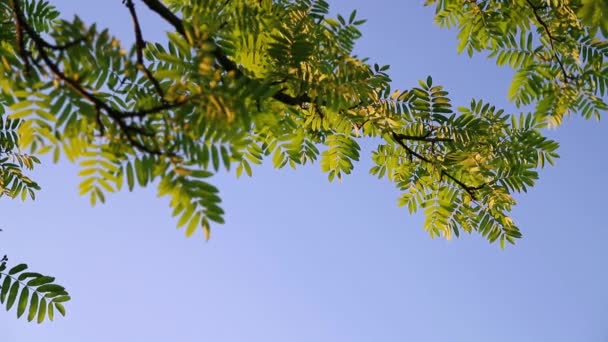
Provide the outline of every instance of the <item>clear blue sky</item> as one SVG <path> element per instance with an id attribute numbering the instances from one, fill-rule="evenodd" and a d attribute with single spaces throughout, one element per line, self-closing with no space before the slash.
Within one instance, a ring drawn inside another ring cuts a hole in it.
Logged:
<path id="1" fill-rule="evenodd" d="M 68 316 L 50 324 L 36 325 L 15 318 L 14 312 L 0 312 L 0 333 L 3 342 L 53 341 L 70 342 L 144 341 L 148 342 L 185 341 L 242 342 L 407 341 L 442 342 L 608 341 L 607 210 L 608 124 L 574 119 L 549 134 L 562 142 L 558 167 L 543 170 L 537 187 L 521 198 L 513 215 L 524 231 L 524 240 L 504 251 L 473 234 L 450 241 L 429 238 L 422 228 L 421 219 L 396 206 L 397 191 L 389 184 L 368 176 L 369 154 L 365 154 L 355 173 L 341 184 L 328 183 L 318 164 L 298 170 L 273 170 L 269 165 L 255 169 L 253 178 L 236 180 L 232 173 L 214 177 L 222 192 L 227 213 L 227 225 L 214 228 L 212 240 L 206 244 L 201 235 L 187 240 L 176 228 L 166 201 L 157 199 L 153 188 L 110 196 L 108 204 L 94 208 L 77 195 L 76 167 L 63 162 L 58 165 L 45 164 L 35 173 L 43 188 L 37 201 L 24 203 L 1 199 L 0 210 L 2 229 L 0 249 L 14 261 L 26 261 L 33 269 L 55 275 L 73 294 Z M 390 65 L 395 87 L 408 88 L 429 74 L 449 89 L 456 103 L 467 104 L 473 96 L 512 110 L 506 100 L 510 71 L 496 67 L 491 60 L 456 55 L 455 33 L 441 30 L 432 23 L 432 10 L 421 6 L 422 1 L 357 1 L 339 2 L 337 10 L 347 14 L 355 8 L 369 20 L 357 49 L 359 54 Z M 120 0 L 90 1 L 61 0 L 53 2 L 68 13 L 79 11 L 87 22 L 98 21 L 122 37 L 130 36 L 131 24 Z M 163 26 L 142 11 L 148 40 L 162 39 Z"/>

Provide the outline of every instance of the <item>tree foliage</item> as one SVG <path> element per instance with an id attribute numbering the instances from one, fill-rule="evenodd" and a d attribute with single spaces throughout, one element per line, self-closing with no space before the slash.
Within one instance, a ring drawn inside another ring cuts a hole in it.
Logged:
<path id="1" fill-rule="evenodd" d="M 14 307 L 18 318 L 26 314 L 27 320 L 41 323 L 46 319 L 53 321 L 56 311 L 65 316 L 65 308 L 63 304 L 71 299 L 65 288 L 54 283 L 55 278 L 34 272 L 26 272 L 28 268 L 26 264 L 19 264 L 7 269 L 8 258 L 5 255 L 0 262 L 0 303 L 8 310 Z"/>
<path id="2" fill-rule="evenodd" d="M 517 106 L 534 106 L 534 114 L 551 125 L 560 125 L 565 115 L 579 113 L 586 118 L 600 117 L 600 113 L 608 108 L 605 100 L 608 93 L 608 66 L 605 60 L 608 55 L 608 41 L 597 32 L 603 32 L 604 37 L 608 37 L 608 2 L 601 0 L 542 0 L 486 1 L 428 0 L 427 5 L 436 4 L 436 22 L 443 27 L 458 27 L 459 52 L 465 51 L 470 55 L 476 52 L 489 52 L 489 57 L 495 58 L 498 65 L 508 65 L 516 70 L 508 96 Z"/>
<path id="3" fill-rule="evenodd" d="M 387 66 L 375 64 L 352 53 L 364 22 L 355 11 L 346 16 L 329 16 L 329 3 L 323 0 L 160 0 L 122 1 L 133 22 L 133 45 L 127 48 L 107 30 L 78 19 L 64 20 L 48 0 L 11 0 L 0 3 L 0 191 L 9 197 L 34 198 L 39 185 L 25 175 L 47 153 L 57 162 L 61 157 L 80 165 L 80 194 L 88 197 L 93 205 L 106 200 L 107 193 L 155 184 L 159 196 L 168 196 L 178 225 L 190 236 L 201 229 L 208 239 L 212 224 L 225 222 L 219 192 L 209 178 L 224 170 L 252 176 L 253 166 L 268 160 L 277 168 L 294 167 L 318 161 L 330 181 L 348 176 L 360 158 L 360 142 L 367 138 L 381 141 L 371 156 L 374 164 L 369 173 L 392 181 L 401 192 L 398 204 L 414 212 L 422 210 L 426 218 L 424 226 L 431 236 L 449 237 L 465 232 L 477 232 L 492 242 L 513 243 L 522 233 L 509 215 L 515 201 L 513 196 L 530 188 L 538 178 L 538 169 L 555 162 L 558 143 L 543 136 L 542 129 L 562 124 L 564 117 L 577 112 L 586 118 L 597 117 L 607 108 L 608 64 L 607 20 L 608 6 L 603 0 L 427 0 L 425 4 L 436 8 L 436 21 L 440 26 L 458 28 L 458 51 L 472 54 L 481 52 L 516 71 L 508 96 L 523 112 L 509 114 L 479 98 L 464 106 L 454 107 L 447 91 L 430 77 L 405 90 L 393 90 Z M 138 17 L 145 8 L 172 27 L 165 42 L 150 42 L 144 38 Z"/>

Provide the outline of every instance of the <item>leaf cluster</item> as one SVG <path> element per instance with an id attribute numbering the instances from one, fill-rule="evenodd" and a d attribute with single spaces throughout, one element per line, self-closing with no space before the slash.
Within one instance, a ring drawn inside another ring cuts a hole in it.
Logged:
<path id="1" fill-rule="evenodd" d="M 55 284 L 55 278 L 34 272 L 29 272 L 26 264 L 19 264 L 7 269 L 7 260 L 5 256 L 0 263 L 0 303 L 8 310 L 14 309 L 18 318 L 26 314 L 27 320 L 42 323 L 45 319 L 54 320 L 56 310 L 61 316 L 65 316 L 65 310 L 64 303 L 70 300 L 70 296 L 63 286 Z"/>
<path id="2" fill-rule="evenodd" d="M 393 182 L 401 192 L 398 204 L 425 213 L 425 229 L 433 236 L 456 237 L 462 232 L 478 232 L 492 242 L 512 243 L 522 234 L 510 215 L 516 194 L 527 191 L 538 178 L 538 170 L 556 159 L 558 144 L 542 135 L 545 127 L 560 124 L 565 116 L 575 112 L 591 118 L 606 109 L 605 97 L 608 90 L 607 42 L 598 35 L 604 25 L 587 11 L 594 1 L 556 1 L 524 0 L 511 1 L 429 0 L 426 5 L 435 5 L 438 25 L 458 28 L 459 50 L 469 53 L 484 52 L 498 63 L 517 70 L 508 96 L 519 106 L 534 109 L 529 113 L 506 113 L 483 100 L 474 99 L 468 106 L 453 108 L 448 92 L 429 77 L 407 90 L 393 90 L 387 66 L 375 64 L 352 53 L 364 22 L 355 11 L 346 16 L 330 16 L 327 0 L 123 1 L 133 23 L 134 45 L 126 47 L 106 30 L 78 19 L 62 20 L 47 0 L 11 0 L 0 12 L 11 36 L 0 44 L 0 100 L 4 106 L 1 145 L 21 156 L 51 155 L 55 161 L 63 157 L 80 165 L 80 193 L 89 197 L 92 204 L 104 202 L 108 193 L 155 185 L 159 196 L 169 196 L 174 215 L 188 237 L 201 229 L 208 239 L 212 224 L 225 222 L 219 191 L 211 182 L 213 175 L 224 170 L 251 176 L 255 166 L 269 159 L 276 168 L 318 162 L 330 180 L 340 180 L 352 172 L 365 139 L 381 142 L 371 156 L 375 164 L 369 173 Z M 173 28 L 163 43 L 146 41 L 138 19 L 139 5 L 144 5 Z M 31 162 L 14 163 L 13 178 L 4 182 L 12 195 L 36 189 L 16 173 L 38 161 L 29 156 Z M 8 158 L 0 164 L 7 171 Z"/>
<path id="3" fill-rule="evenodd" d="M 606 61 L 608 22 L 604 17 L 608 12 L 608 4 L 602 0 L 527 0 L 505 1 L 432 0 L 425 3 L 436 6 L 436 22 L 443 27 L 458 27 L 459 52 L 465 51 L 470 55 L 477 52 L 486 52 L 489 58 L 495 58 L 497 65 L 508 65 L 516 71 L 507 96 L 518 106 L 532 106 L 536 115 L 542 115 L 550 126 L 560 125 L 566 116 L 577 113 L 586 118 L 600 118 L 600 113 L 608 109 L 606 98 L 608 94 L 608 65 Z M 603 38 L 598 31 L 603 32 Z"/>

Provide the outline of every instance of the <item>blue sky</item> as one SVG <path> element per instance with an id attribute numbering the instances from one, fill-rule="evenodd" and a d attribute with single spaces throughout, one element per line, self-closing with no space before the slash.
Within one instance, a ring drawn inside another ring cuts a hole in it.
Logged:
<path id="1" fill-rule="evenodd" d="M 422 218 L 396 206 L 397 190 L 367 174 L 371 144 L 367 144 L 357 170 L 342 183 L 328 183 L 318 164 L 296 170 L 275 170 L 269 165 L 255 169 L 253 178 L 236 179 L 234 174 L 221 174 L 213 179 L 222 191 L 228 223 L 214 229 L 211 242 L 206 243 L 201 235 L 187 240 L 176 228 L 166 201 L 157 199 L 153 188 L 111 195 L 107 204 L 93 208 L 77 194 L 77 168 L 64 162 L 40 166 L 35 175 L 44 188 L 35 202 L 0 201 L 3 233 L 0 248 L 14 261 L 26 261 L 33 269 L 55 275 L 72 293 L 68 316 L 50 324 L 36 325 L 15 318 L 14 313 L 0 312 L 1 342 L 44 341 L 80 342 L 123 341 L 248 341 L 350 341 L 506 341 L 608 341 L 608 277 L 606 272 L 608 225 L 605 221 L 608 165 L 607 123 L 574 118 L 558 129 L 547 133 L 562 143 L 557 167 L 543 170 L 538 185 L 520 199 L 513 215 L 524 232 L 524 239 L 504 251 L 473 234 L 450 241 L 429 238 L 422 228 Z M 511 73 L 489 60 L 456 55 L 455 33 L 439 29 L 432 23 L 432 10 L 421 6 L 422 1 L 362 1 L 336 2 L 336 10 L 347 14 L 354 8 L 368 20 L 356 52 L 382 64 L 390 64 L 395 87 L 406 88 L 430 74 L 450 91 L 456 104 L 467 104 L 473 96 L 513 110 L 505 98 Z M 80 1 L 53 1 L 67 13 L 78 11 L 87 22 L 98 21 L 121 37 L 129 37 L 132 25 L 120 1 Z M 142 11 L 147 40 L 161 39 L 164 26 Z"/>

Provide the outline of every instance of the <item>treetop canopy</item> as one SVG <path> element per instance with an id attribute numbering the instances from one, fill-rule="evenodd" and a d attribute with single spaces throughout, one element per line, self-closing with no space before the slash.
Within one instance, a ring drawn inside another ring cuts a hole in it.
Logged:
<path id="1" fill-rule="evenodd" d="M 596 118 L 607 108 L 608 74 L 607 56 L 608 4 L 600 0 L 428 0 L 425 4 L 436 8 L 435 20 L 440 26 L 458 28 L 457 50 L 468 54 L 483 53 L 516 71 L 508 97 L 525 112 L 509 114 L 482 99 L 473 99 L 466 106 L 454 107 L 446 90 L 428 77 L 411 89 L 395 90 L 385 65 L 373 63 L 352 53 L 364 22 L 356 11 L 344 16 L 329 17 L 329 3 L 323 0 L 209 0 L 123 1 L 133 23 L 134 44 L 127 48 L 106 29 L 79 19 L 65 20 L 49 0 L 11 0 L 0 3 L 0 191 L 9 197 L 34 198 L 39 185 L 25 174 L 47 153 L 56 161 L 62 156 L 80 165 L 80 193 L 89 197 L 92 204 L 105 201 L 107 193 L 155 184 L 159 196 L 168 196 L 178 223 L 189 236 L 201 228 L 208 238 L 211 224 L 225 222 L 218 189 L 210 181 L 210 177 L 224 169 L 251 176 L 253 166 L 269 159 L 276 168 L 318 162 L 331 181 L 349 174 L 360 157 L 359 141 L 372 136 L 382 140 L 371 156 L 374 164 L 369 173 L 392 181 L 402 193 L 398 202 L 412 213 L 422 209 L 426 218 L 424 226 L 431 236 L 447 237 L 475 231 L 502 246 L 522 236 L 509 214 L 515 202 L 513 195 L 534 186 L 540 168 L 556 159 L 558 143 L 543 136 L 542 128 L 561 124 L 564 117 L 573 113 Z M 152 42 L 143 37 L 139 16 L 145 8 L 168 23 L 172 29 L 166 42 Z"/>

